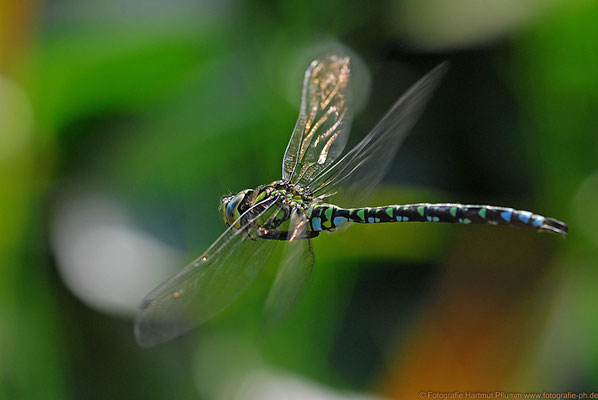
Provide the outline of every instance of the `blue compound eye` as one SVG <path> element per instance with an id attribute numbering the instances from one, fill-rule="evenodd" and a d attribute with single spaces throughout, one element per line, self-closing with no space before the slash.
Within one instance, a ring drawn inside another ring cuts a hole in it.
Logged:
<path id="1" fill-rule="evenodd" d="M 244 199 L 246 194 L 245 192 L 240 192 L 229 201 L 225 208 L 224 212 L 225 222 L 232 227 L 235 222 L 240 216 L 241 214 L 239 210 L 239 206 Z M 234 226 L 238 228 L 240 226 Z"/>

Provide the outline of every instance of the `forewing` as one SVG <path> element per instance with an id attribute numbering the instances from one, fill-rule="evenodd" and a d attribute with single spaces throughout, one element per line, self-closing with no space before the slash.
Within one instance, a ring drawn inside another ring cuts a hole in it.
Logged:
<path id="1" fill-rule="evenodd" d="M 240 229 L 229 228 L 218 238 L 202 256 L 153 290 L 144 299 L 136 316 L 135 335 L 139 344 L 143 346 L 152 346 L 171 339 L 183 333 L 225 309 L 245 291 L 254 280 L 269 257 L 277 241 L 256 238 L 258 229 L 252 222 L 275 206 L 268 203 L 266 209 L 259 213 L 250 209 L 243 215 L 253 215 L 252 220 Z"/>
<path id="2" fill-rule="evenodd" d="M 315 196 L 331 197 L 327 200 L 346 207 L 362 205 L 365 198 L 384 176 L 405 135 L 418 119 L 423 109 L 448 67 L 447 63 L 442 63 L 427 74 L 412 86 L 391 108 L 387 113 L 366 137 L 342 158 L 327 170 L 315 177 L 308 187 Z"/>
<path id="3" fill-rule="evenodd" d="M 306 233 L 308 225 L 308 221 L 304 214 L 299 214 L 295 212 L 291 215 L 290 228 L 290 240 L 286 243 L 283 259 L 276 278 L 267 298 L 265 305 L 265 312 L 267 323 L 271 324 L 277 321 L 285 315 L 294 305 L 301 295 L 308 281 L 311 274 L 314 262 L 314 257 L 309 240 L 301 239 Z"/>
<path id="4" fill-rule="evenodd" d="M 350 95 L 350 60 L 348 56 L 340 55 L 328 55 L 312 62 L 306 71 L 304 79 L 299 117 L 288 145 L 283 159 L 282 176 L 285 181 L 305 185 L 315 176 L 329 166 L 342 152 L 347 140 L 352 119 L 349 101 Z"/>

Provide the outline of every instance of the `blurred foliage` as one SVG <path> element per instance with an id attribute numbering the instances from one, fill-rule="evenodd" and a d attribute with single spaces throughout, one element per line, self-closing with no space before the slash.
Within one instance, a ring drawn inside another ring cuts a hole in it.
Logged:
<path id="1" fill-rule="evenodd" d="M 420 390 L 598 391 L 598 325 L 594 306 L 598 301 L 597 127 L 598 93 L 598 1 L 498 1 L 483 7 L 473 1 L 305 2 L 147 0 L 78 2 L 71 0 L 0 2 L 0 209 L 4 210 L 0 232 L 0 399 L 73 398 L 231 398 L 234 391 L 250 399 L 240 383 L 254 371 L 281 371 L 338 391 L 352 390 L 396 398 L 415 398 Z M 313 240 L 317 263 L 308 289 L 292 312 L 276 326 L 264 328 L 261 309 L 281 256 L 279 248 L 254 285 L 231 308 L 184 337 L 154 349 L 140 349 L 133 340 L 131 319 L 137 301 L 129 305 L 129 315 L 110 313 L 96 293 L 144 292 L 206 248 L 225 228 L 216 209 L 220 195 L 279 179 L 281 158 L 296 119 L 303 69 L 324 48 L 341 43 L 355 58 L 358 109 L 349 146 L 364 136 L 403 90 L 440 61 L 450 59 L 452 68 L 421 120 L 403 146 L 371 205 L 418 202 L 477 202 L 526 208 L 569 222 L 571 234 L 565 239 L 497 227 L 420 225 L 358 226 Z M 136 242 L 108 234 L 104 244 L 80 246 L 94 224 L 65 218 L 71 208 L 91 215 L 91 220 L 183 255 L 180 264 L 121 269 L 119 263 L 90 264 L 97 287 L 87 292 L 76 286 L 86 275 L 86 260 L 102 261 L 99 248 L 124 265 Z M 114 210 L 87 208 L 84 198 L 104 198 L 119 206 Z M 75 228 L 76 233 L 61 242 L 61 231 Z"/>

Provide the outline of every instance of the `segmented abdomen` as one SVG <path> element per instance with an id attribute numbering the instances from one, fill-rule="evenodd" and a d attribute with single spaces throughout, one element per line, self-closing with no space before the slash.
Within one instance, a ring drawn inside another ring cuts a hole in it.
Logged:
<path id="1" fill-rule="evenodd" d="M 567 234 L 568 227 L 563 222 L 526 211 L 518 210 L 511 208 L 482 205 L 440 204 L 425 204 L 395 205 L 371 208 L 364 208 L 344 209 L 333 205 L 325 204 L 317 205 L 311 208 L 310 223 L 313 231 L 332 230 L 349 221 L 359 223 L 406 222 L 436 222 L 470 224 L 495 224 L 528 228 L 562 234 Z"/>

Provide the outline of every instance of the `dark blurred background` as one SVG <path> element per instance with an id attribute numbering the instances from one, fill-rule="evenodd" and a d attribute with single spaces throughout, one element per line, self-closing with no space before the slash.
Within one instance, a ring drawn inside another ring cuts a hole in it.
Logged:
<path id="1" fill-rule="evenodd" d="M 480 1 L 470 0 L 322 1 L 62 0 L 0 0 L 0 362 L 0 398 L 13 399 L 272 399 L 417 398 L 419 391 L 598 391 L 598 2 L 586 0 Z M 281 255 L 277 252 L 249 291 L 227 311 L 183 337 L 153 349 L 138 348 L 132 335 L 132 317 L 144 293 L 202 252 L 225 228 L 217 211 L 220 195 L 279 179 L 283 152 L 297 117 L 303 70 L 328 46 L 344 46 L 353 58 L 356 114 L 349 146 L 359 141 L 407 87 L 441 61 L 450 60 L 451 69 L 398 154 L 385 180 L 368 205 L 443 201 L 513 206 L 567 221 L 571 231 L 567 238 L 504 227 L 416 224 L 360 226 L 313 241 L 317 262 L 308 290 L 287 317 L 272 329 L 263 329 L 262 305 Z"/>

